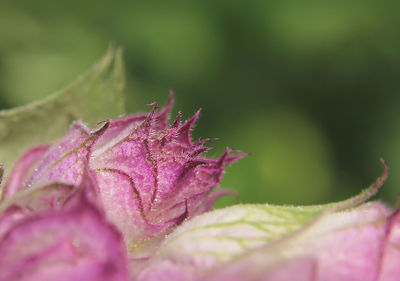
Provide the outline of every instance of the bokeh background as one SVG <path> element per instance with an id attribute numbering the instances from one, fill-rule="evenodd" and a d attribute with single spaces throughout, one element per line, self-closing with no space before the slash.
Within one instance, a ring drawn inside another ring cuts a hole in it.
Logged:
<path id="1" fill-rule="evenodd" d="M 242 1 L 109 1 L 14 1 L 0 0 L 0 107 L 7 108 L 24 104 L 44 96 L 66 85 L 91 66 L 107 50 L 110 40 L 124 47 L 127 72 L 127 111 L 132 112 L 148 110 L 145 104 L 156 100 L 163 104 L 167 101 L 170 85 L 174 87 L 176 95 L 175 112 L 181 108 L 188 119 L 199 107 L 204 110 L 194 133 L 195 137 L 218 137 L 219 141 L 209 143 L 216 148 L 208 154 L 217 157 L 228 145 L 253 154 L 228 168 L 221 187 L 238 190 L 240 198 L 226 198 L 218 202 L 219 206 L 240 202 L 260 202 L 296 204 L 321 203 L 345 198 L 368 186 L 383 170 L 378 158 L 384 157 L 391 167 L 390 177 L 379 196 L 394 204 L 400 192 L 400 33 L 399 2 L 394 0 L 380 1 L 320 1 L 316 0 Z"/>

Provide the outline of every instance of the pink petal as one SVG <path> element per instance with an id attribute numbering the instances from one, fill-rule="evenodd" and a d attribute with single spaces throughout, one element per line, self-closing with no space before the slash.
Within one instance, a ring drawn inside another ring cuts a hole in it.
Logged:
<path id="1" fill-rule="evenodd" d="M 9 176 L 2 195 L 2 199 L 11 197 L 13 195 L 18 191 L 23 188 L 30 173 L 32 172 L 35 165 L 43 156 L 46 152 L 50 146 L 41 145 L 43 146 L 38 146 L 30 149 L 22 156 L 18 159 L 11 172 Z"/>
<path id="2" fill-rule="evenodd" d="M 58 210 L 64 207 L 64 205 L 73 195 L 75 187 L 68 185 L 57 183 L 44 186 L 32 188 L 19 192 L 12 197 L 4 200 L 0 206 L 0 239 L 6 232 L 24 219 L 33 216 L 38 212 L 45 211 Z"/>
<path id="3" fill-rule="evenodd" d="M 184 281 L 188 281 L 197 280 L 198 276 L 194 275 L 193 271 L 187 270 L 185 266 L 177 264 L 171 261 L 167 260 L 157 264 L 157 271 L 153 267 L 149 267 L 142 271 L 140 275 L 133 278 L 133 280 L 142 281 L 154 281 L 165 280 Z"/>
<path id="4" fill-rule="evenodd" d="M 190 139 L 190 129 L 197 118 L 198 114 L 182 125 L 177 122 L 167 128 L 165 124 L 172 102 L 172 98 L 167 107 L 158 114 L 156 103 L 152 112 L 145 118 L 141 115 L 110 121 L 110 125 L 94 146 L 90 159 L 89 168 L 95 172 L 94 177 L 97 184 L 101 200 L 109 218 L 123 233 L 129 249 L 133 249 L 151 237 L 164 232 L 168 232 L 171 228 L 181 223 L 184 219 L 198 214 L 210 209 L 215 199 L 215 195 L 210 195 L 210 191 L 219 184 L 226 165 L 240 158 L 243 154 L 229 156 L 231 150 L 227 150 L 220 159 L 212 159 L 204 157 L 201 153 L 207 151 L 209 147 L 202 147 L 203 142 L 192 143 Z"/>
<path id="5" fill-rule="evenodd" d="M 0 218 L 0 238 L 11 228 L 28 215 L 30 214 L 30 211 L 16 206 L 13 206 L 8 208 L 8 209 L 1 213 Z"/>
<path id="6" fill-rule="evenodd" d="M 222 281 L 240 281 L 244 280 L 249 281 L 287 281 L 291 280 L 302 281 L 316 281 L 316 273 L 318 269 L 314 260 L 310 258 L 305 257 L 303 258 L 289 259 L 277 264 L 267 265 L 261 268 L 255 266 L 251 263 L 244 265 L 246 268 L 246 272 L 245 274 L 238 268 L 231 267 L 223 272 L 218 272 L 209 274 L 209 277 L 204 278 L 194 278 L 193 280 Z"/>
<path id="7" fill-rule="evenodd" d="M 12 197 L 2 202 L 2 205 L 0 205 L 0 211 L 12 206 L 16 207 L 31 210 L 29 211 L 34 212 L 53 209 L 54 210 L 62 208 L 65 202 L 71 197 L 73 192 L 76 187 L 72 185 L 69 185 L 61 183 L 53 183 L 46 185 L 42 186 L 38 186 L 18 193 Z"/>
<path id="8" fill-rule="evenodd" d="M 84 184 L 83 188 L 92 190 L 86 193 L 91 202 L 105 212 L 108 219 L 115 224 L 123 234 L 128 249 L 138 251 L 138 247 L 150 249 L 148 241 L 158 241 L 157 235 L 165 235 L 186 219 L 211 209 L 218 194 L 212 194 L 212 190 L 220 183 L 225 166 L 243 156 L 241 153 L 231 156 L 232 149 L 228 149 L 219 159 L 208 158 L 202 155 L 211 148 L 202 146 L 206 140 L 192 142 L 190 132 L 199 115 L 199 111 L 184 124 L 180 124 L 180 112 L 174 123 L 170 126 L 168 121 L 173 101 L 173 95 L 171 90 L 170 99 L 165 108 L 158 112 L 158 105 L 153 103 L 154 108 L 150 114 L 140 114 L 109 121 L 101 122 L 101 128 L 91 132 L 81 123 L 75 122 L 69 132 L 43 155 L 33 171 L 24 170 L 19 166 L 15 167 L 17 175 L 23 175 L 28 181 L 12 178 L 14 189 L 36 188 L 56 183 L 77 187 L 81 186 L 86 174 L 91 184 Z"/>
<path id="9" fill-rule="evenodd" d="M 293 260 L 296 268 L 296 260 L 300 263 L 305 258 L 313 260 L 316 266 L 314 274 L 305 280 L 320 281 L 332 281 L 336 280 L 351 281 L 380 281 L 392 280 L 386 278 L 378 279 L 381 273 L 380 269 L 382 260 L 382 254 L 385 250 L 386 227 L 388 212 L 381 204 L 367 204 L 351 211 L 347 211 L 324 216 L 319 220 L 295 234 L 259 249 L 250 252 L 239 259 L 223 265 L 215 272 L 210 272 L 205 280 L 209 281 L 214 280 L 240 280 L 271 280 L 266 277 L 271 275 L 270 266 L 274 267 L 273 271 L 286 272 L 288 260 Z M 308 276 L 306 272 L 300 270 L 295 276 Z M 293 276 L 282 275 L 286 277 L 280 280 L 292 280 Z M 400 260 L 390 260 L 399 267 Z"/>
<path id="10" fill-rule="evenodd" d="M 395 281 L 399 280 L 400 272 L 400 208 L 391 217 L 388 222 L 388 230 L 386 239 L 382 253 L 382 258 L 380 267 L 379 278 L 376 280 L 383 281 Z"/>
<path id="11" fill-rule="evenodd" d="M 70 130 L 63 138 L 60 142 L 52 146 L 40 162 L 27 183 L 27 187 L 47 184 L 47 183 L 56 181 L 68 184 L 79 185 L 81 180 L 85 165 L 87 164 L 88 158 L 91 148 L 99 136 L 103 133 L 106 128 L 106 125 L 92 134 L 90 134 L 87 128 L 81 123 L 75 122 Z"/>
<path id="12" fill-rule="evenodd" d="M 40 281 L 55 280 L 127 280 L 127 274 L 125 252 L 120 235 L 106 222 L 98 211 L 87 201 L 82 197 L 77 201 L 72 201 L 70 208 L 61 211 L 45 212 L 23 220 L 9 230 L 0 241 L 0 280 L 36 280 Z"/>

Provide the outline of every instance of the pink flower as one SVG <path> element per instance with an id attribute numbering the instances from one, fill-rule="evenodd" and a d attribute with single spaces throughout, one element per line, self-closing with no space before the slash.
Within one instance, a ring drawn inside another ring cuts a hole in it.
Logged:
<path id="1" fill-rule="evenodd" d="M 400 210 L 393 210 L 379 202 L 363 203 L 377 191 L 386 178 L 388 170 L 386 164 L 384 174 L 368 189 L 357 196 L 338 203 L 304 207 L 246 204 L 210 211 L 216 198 L 227 191 L 213 189 L 219 184 L 226 165 L 242 157 L 243 153 L 232 155 L 229 148 L 219 159 L 207 158 L 203 154 L 211 148 L 203 146 L 206 140 L 192 141 L 190 131 L 198 117 L 199 112 L 181 125 L 180 112 L 172 125 L 167 124 L 173 100 L 172 96 L 167 106 L 159 112 L 156 102 L 151 113 L 136 115 L 100 123 L 98 129 L 90 130 L 82 122 L 75 122 L 68 133 L 56 144 L 49 146 L 44 145 L 32 148 L 17 161 L 7 180 L 0 203 L 0 281 L 17 280 L 29 281 L 44 280 L 128 280 L 151 281 L 159 280 L 204 281 L 224 280 L 277 281 L 295 280 L 316 281 L 342 280 L 347 281 L 399 281 L 400 271 Z"/>
<path id="2" fill-rule="evenodd" d="M 218 159 L 208 158 L 202 155 L 211 148 L 203 146 L 207 139 L 193 142 L 190 135 L 190 130 L 198 118 L 199 112 L 181 125 L 181 113 L 172 125 L 167 124 L 173 101 L 172 93 L 170 100 L 165 108 L 158 113 L 158 104 L 153 103 L 154 109 L 150 114 L 135 115 L 100 123 L 101 128 L 91 131 L 82 123 L 76 122 L 61 141 L 49 147 L 43 146 L 33 148 L 21 157 L 13 169 L 5 187 L 4 198 L 10 197 L 19 191 L 45 185 L 54 182 L 75 186 L 80 186 L 85 172 L 93 183 L 93 191 L 97 206 L 104 210 L 106 216 L 123 234 L 129 252 L 133 255 L 142 257 L 148 248 L 157 244 L 153 238 L 160 234 L 166 234 L 186 219 L 202 213 L 211 209 L 216 198 L 227 191 L 212 191 L 219 183 L 226 165 L 242 157 L 243 153 L 231 156 L 230 148 Z M 136 249 L 140 246 L 141 250 Z"/>

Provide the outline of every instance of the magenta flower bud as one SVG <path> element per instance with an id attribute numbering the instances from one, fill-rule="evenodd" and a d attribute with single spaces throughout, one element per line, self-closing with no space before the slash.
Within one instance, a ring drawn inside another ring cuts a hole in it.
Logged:
<path id="1" fill-rule="evenodd" d="M 44 205 L 46 200 L 51 198 L 61 200 L 68 192 L 62 187 L 49 187 L 22 195 L 0 214 L 0 281 L 17 280 L 25 281 L 75 280 L 128 281 L 128 271 L 126 253 L 122 237 L 119 233 L 91 203 L 87 201 L 83 193 L 78 193 L 63 204 L 62 208 L 50 208 L 51 203 L 41 211 L 32 212 L 31 207 L 39 207 L 37 203 Z M 58 196 L 50 196 L 52 189 L 57 192 Z M 4 205 L 10 205 L 8 201 Z"/>
<path id="2" fill-rule="evenodd" d="M 6 185 L 4 197 L 9 197 L 19 190 L 40 186 L 55 182 L 77 186 L 81 184 L 83 175 L 87 172 L 94 183 L 94 188 L 98 203 L 103 209 L 107 217 L 123 233 L 125 241 L 130 252 L 145 242 L 161 233 L 166 234 L 185 219 L 202 213 L 211 209 L 216 198 L 227 191 L 211 191 L 219 184 L 226 165 L 242 157 L 243 153 L 230 155 L 232 150 L 228 149 L 219 159 L 208 158 L 202 155 L 211 148 L 202 146 L 207 139 L 193 142 L 189 133 L 199 115 L 199 111 L 190 119 L 182 124 L 180 123 L 181 113 L 172 125 L 167 124 L 173 101 L 172 96 L 164 110 L 157 112 L 158 106 L 154 103 L 154 110 L 149 114 L 142 114 L 114 120 L 102 122 L 99 129 L 91 131 L 81 123 L 75 123 L 61 141 L 48 148 L 44 147 L 31 150 L 17 162 Z"/>

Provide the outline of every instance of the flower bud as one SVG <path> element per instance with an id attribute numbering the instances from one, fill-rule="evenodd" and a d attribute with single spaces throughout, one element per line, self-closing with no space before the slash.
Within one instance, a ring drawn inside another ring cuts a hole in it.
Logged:
<path id="1" fill-rule="evenodd" d="M 166 234 L 184 220 L 211 209 L 216 198 L 227 192 L 224 191 L 212 192 L 220 182 L 226 165 L 239 159 L 243 154 L 230 155 L 233 150 L 229 149 L 218 159 L 209 158 L 202 155 L 211 148 L 202 146 L 207 139 L 192 142 L 190 132 L 199 115 L 199 111 L 190 119 L 181 124 L 181 112 L 173 124 L 169 126 L 168 121 L 173 99 L 173 94 L 165 108 L 159 112 L 157 103 L 151 105 L 155 107 L 150 114 L 140 114 L 103 122 L 99 129 L 91 131 L 80 122 L 76 122 L 61 141 L 46 149 L 30 151 L 18 161 L 6 185 L 5 196 L 9 196 L 20 190 L 41 186 L 54 182 L 70 185 L 79 186 L 85 173 L 92 179 L 97 199 L 107 217 L 122 232 L 129 251 L 133 252 L 138 246 L 147 247 L 146 242 L 160 234 Z"/>

